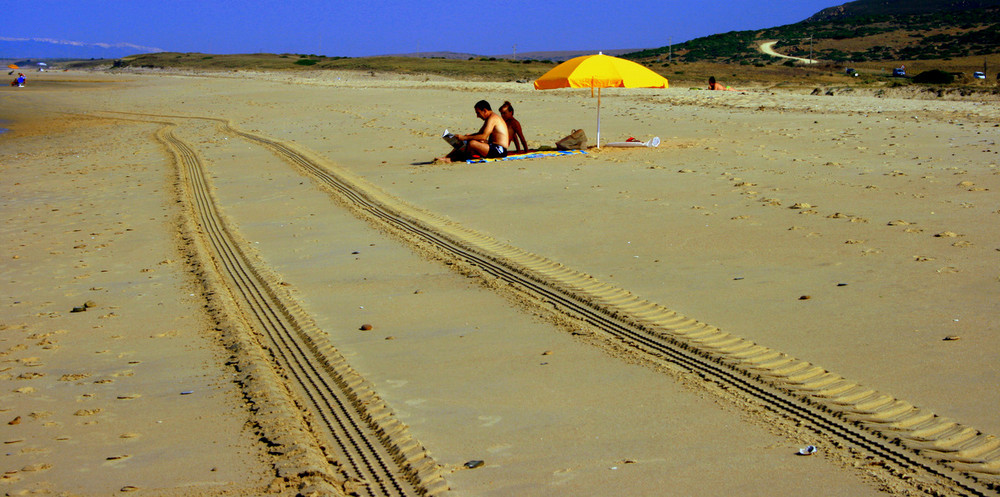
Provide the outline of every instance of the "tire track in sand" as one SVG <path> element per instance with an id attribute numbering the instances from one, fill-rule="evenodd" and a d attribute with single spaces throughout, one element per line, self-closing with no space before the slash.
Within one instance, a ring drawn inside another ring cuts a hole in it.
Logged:
<path id="1" fill-rule="evenodd" d="M 335 193 L 354 210 L 412 241 L 431 246 L 577 319 L 581 319 L 621 340 L 625 344 L 740 392 L 793 419 L 811 424 L 813 429 L 898 466 L 896 476 L 914 486 L 913 472 L 928 476 L 918 487 L 933 487 L 964 495 L 1000 495 L 997 476 L 1000 472 L 1000 439 L 850 380 L 818 366 L 717 329 L 550 260 L 502 243 L 395 199 L 362 180 L 288 144 L 240 130 L 227 121 L 220 120 L 225 131 L 265 146 Z"/>
<path id="2" fill-rule="evenodd" d="M 272 453 L 279 456 L 275 464 L 279 477 L 302 479 L 300 494 L 312 492 L 380 496 L 437 495 L 447 490 L 440 468 L 419 443 L 408 435 L 406 427 L 396 419 L 390 409 L 375 393 L 372 385 L 353 370 L 291 297 L 276 290 L 278 279 L 264 268 L 258 268 L 240 248 L 239 240 L 221 218 L 210 190 L 200 158 L 188 144 L 173 135 L 174 125 L 168 124 L 155 135 L 174 154 L 182 181 L 183 198 L 191 204 L 204 245 L 211 247 L 211 261 L 202 267 L 213 267 L 225 282 L 226 291 L 233 295 L 242 319 L 267 338 L 270 353 L 310 407 L 311 431 L 326 442 L 318 442 L 303 429 L 289 431 L 288 425 L 303 424 L 291 412 L 290 400 L 281 401 L 284 381 L 268 365 L 267 352 L 250 352 L 246 374 L 252 377 L 245 388 L 255 393 L 261 389 L 272 391 L 258 406 L 258 416 L 273 420 L 270 429 L 264 429 L 266 437 L 274 438 Z M 236 347 L 255 349 L 253 340 L 245 337 Z M 327 462 L 329 457 L 339 466 L 339 471 Z"/>
<path id="3" fill-rule="evenodd" d="M 902 485 L 924 491 L 963 495 L 1000 495 L 1000 439 L 841 376 L 823 368 L 679 314 L 659 304 L 643 300 L 629 292 L 545 258 L 508 245 L 395 199 L 358 177 L 289 144 L 241 130 L 224 119 L 200 118 L 220 122 L 223 131 L 267 147 L 334 194 L 337 199 L 360 216 L 425 250 L 463 266 L 466 271 L 483 275 L 493 288 L 522 292 L 544 307 L 591 324 L 640 353 L 671 364 L 753 400 L 784 417 L 803 424 L 839 444 L 879 459 Z"/>

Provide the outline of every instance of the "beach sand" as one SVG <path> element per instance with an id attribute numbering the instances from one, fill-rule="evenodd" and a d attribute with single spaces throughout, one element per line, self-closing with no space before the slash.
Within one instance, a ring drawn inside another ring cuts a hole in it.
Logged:
<path id="1" fill-rule="evenodd" d="M 197 154 L 221 218 L 247 255 L 368 383 L 436 463 L 451 495 L 872 495 L 938 487 L 893 472 L 878 457 L 834 443 L 805 424 L 668 363 L 628 351 L 627 347 L 516 292 L 359 215 L 309 176 L 264 146 L 223 131 L 220 122 L 294 148 L 412 210 L 552 261 L 712 327 L 810 363 L 987 435 L 1000 433 L 1000 342 L 997 259 L 1000 248 L 1000 109 L 995 101 L 896 98 L 858 92 L 828 96 L 803 90 L 690 91 L 685 84 L 668 89 L 607 89 L 602 93 L 601 142 L 661 137 L 660 148 L 593 148 L 585 155 L 476 164 L 430 164 L 448 150 L 439 133 L 475 131 L 474 102 L 511 100 L 531 147 L 549 146 L 578 127 L 596 138 L 596 102 L 587 90 L 534 91 L 530 85 L 352 73 L 279 74 L 236 71 L 210 74 L 52 72 L 0 92 L 0 114 L 10 131 L 0 135 L 3 211 L 3 299 L 0 309 L 0 387 L 5 493 L 104 495 L 139 489 L 152 495 L 220 495 L 295 494 L 301 482 L 281 470 L 282 453 L 271 440 L 287 418 L 262 416 L 263 399 L 303 394 L 275 379 L 268 398 L 246 379 L 241 346 L 227 338 L 234 312 L 191 243 L 197 237 L 176 158 L 155 136 L 165 126 Z M 810 443 L 820 450 L 810 458 L 796 453 Z"/>

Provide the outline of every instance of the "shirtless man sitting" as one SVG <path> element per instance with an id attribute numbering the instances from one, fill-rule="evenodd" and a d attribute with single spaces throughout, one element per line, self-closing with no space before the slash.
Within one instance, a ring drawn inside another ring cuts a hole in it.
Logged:
<path id="1" fill-rule="evenodd" d="M 452 150 L 447 156 L 436 159 L 435 161 L 448 162 L 468 160 L 473 154 L 486 158 L 500 158 L 506 156 L 509 145 L 509 132 L 506 124 L 500 115 L 492 111 L 488 101 L 482 100 L 475 104 L 474 109 L 477 117 L 483 120 L 484 124 L 477 133 L 469 135 L 455 135 L 459 140 L 463 140 L 465 144 Z"/>

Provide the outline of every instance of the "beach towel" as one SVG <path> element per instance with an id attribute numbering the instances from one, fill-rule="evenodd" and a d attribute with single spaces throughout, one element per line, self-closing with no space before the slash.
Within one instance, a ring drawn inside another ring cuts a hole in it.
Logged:
<path id="1" fill-rule="evenodd" d="M 506 157 L 498 158 L 476 158 L 464 161 L 470 164 L 499 161 L 504 161 L 552 157 L 556 157 L 570 155 L 586 154 L 587 152 L 583 150 L 552 150 L 550 151 L 531 151 L 520 153 L 509 153 Z"/>

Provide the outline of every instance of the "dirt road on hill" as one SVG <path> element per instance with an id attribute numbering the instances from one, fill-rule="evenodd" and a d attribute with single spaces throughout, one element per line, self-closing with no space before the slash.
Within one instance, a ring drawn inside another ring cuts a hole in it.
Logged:
<path id="1" fill-rule="evenodd" d="M 806 64 L 818 64 L 819 60 L 812 59 L 789 56 L 778 53 L 773 48 L 777 41 L 762 42 L 758 48 L 762 52 L 773 57 L 775 57 L 792 60 Z"/>

